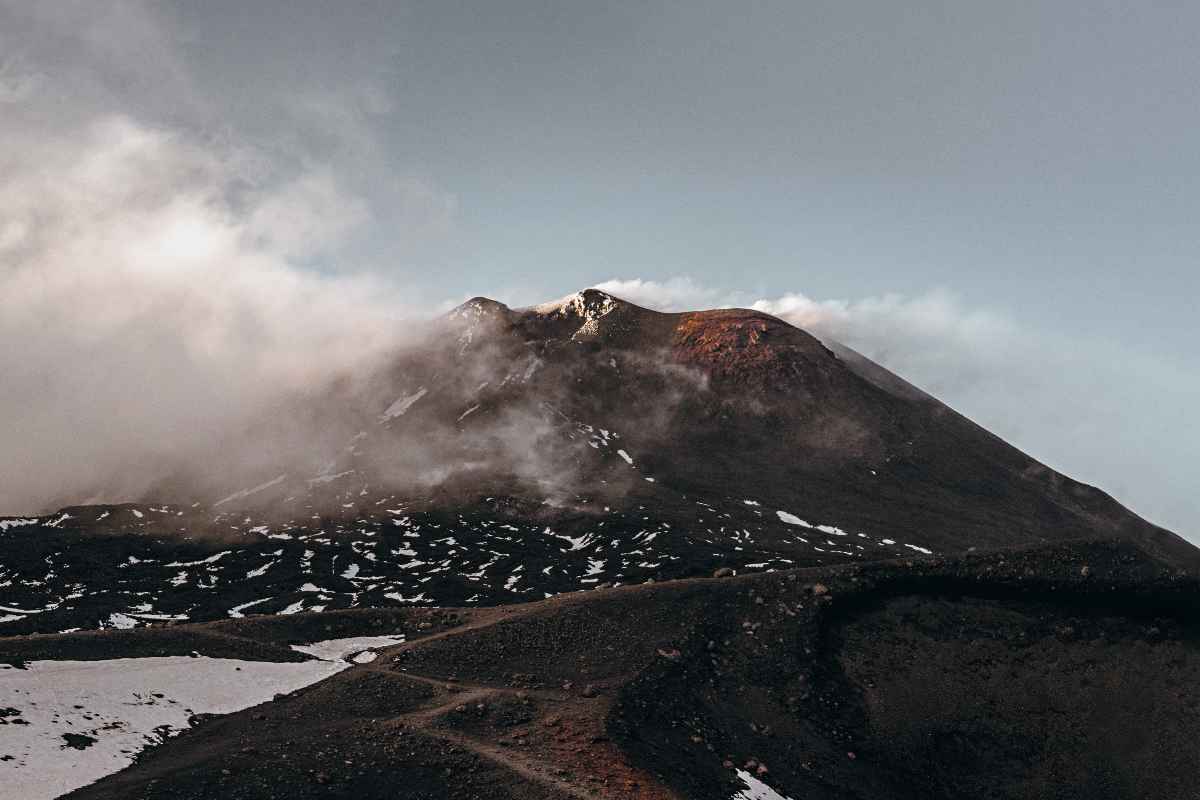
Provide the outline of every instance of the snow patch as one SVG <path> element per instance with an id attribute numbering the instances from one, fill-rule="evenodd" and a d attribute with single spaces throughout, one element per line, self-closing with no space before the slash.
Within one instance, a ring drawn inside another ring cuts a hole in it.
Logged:
<path id="1" fill-rule="evenodd" d="M 291 645 L 292 650 L 306 654 L 327 662 L 343 662 L 354 657 L 356 663 L 368 663 L 373 657 L 364 661 L 358 661 L 356 657 L 374 649 L 387 647 L 404 642 L 406 637 L 402 634 L 393 635 L 354 637 L 326 640 L 307 644 Z"/>
<path id="2" fill-rule="evenodd" d="M 788 512 L 780 510 L 775 513 L 782 522 L 793 525 L 809 528 L 813 527 L 811 524 Z"/>
<path id="3" fill-rule="evenodd" d="M 777 792 L 746 770 L 738 769 L 737 774 L 738 778 L 746 784 L 747 788 L 733 795 L 732 800 L 792 800 Z"/>
<path id="4" fill-rule="evenodd" d="M 414 394 L 402 396 L 392 403 L 383 413 L 382 418 L 384 421 L 404 415 L 413 405 L 427 394 L 428 390 L 423 385 Z"/>
<path id="5" fill-rule="evenodd" d="M 49 800 L 91 783 L 130 764 L 138 752 L 186 729 L 193 714 L 228 714 L 271 700 L 277 693 L 288 693 L 323 679 L 350 666 L 344 662 L 310 661 L 295 663 L 273 663 L 199 657 L 173 656 L 92 661 L 33 661 L 24 670 L 0 666 L 6 706 L 18 709 L 26 725 L 5 725 L 3 752 L 14 758 L 0 762 L 0 785 L 7 796 L 33 800 Z M 66 733 L 78 735 L 81 745 L 64 753 Z"/>
<path id="6" fill-rule="evenodd" d="M 242 612 L 247 609 L 260 604 L 265 603 L 274 598 L 270 597 L 267 597 L 242 604 L 233 608 L 228 611 L 228 616 L 232 618 L 242 618 L 245 616 Z"/>
<path id="7" fill-rule="evenodd" d="M 232 551 L 223 551 L 212 556 L 200 560 L 188 562 L 172 562 L 165 565 L 167 567 L 181 567 L 196 566 L 215 563 L 223 557 L 232 553 Z"/>

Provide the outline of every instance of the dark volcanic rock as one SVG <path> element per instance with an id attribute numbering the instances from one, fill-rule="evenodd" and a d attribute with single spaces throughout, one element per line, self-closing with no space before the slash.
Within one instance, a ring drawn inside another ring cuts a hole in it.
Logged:
<path id="1" fill-rule="evenodd" d="M 845 566 L 716 580 L 682 581 L 565 596 L 537 603 L 482 610 L 464 627 L 391 648 L 408 655 L 352 669 L 265 706 L 208 722 L 145 754 L 135 767 L 72 793 L 77 798 L 476 797 L 728 798 L 744 787 L 731 768 L 745 769 L 786 796 L 799 798 L 1186 797 L 1200 758 L 1189 744 L 1200 732 L 1200 710 L 1189 689 L 1200 676 L 1197 581 L 1177 577 L 1134 548 L 1103 543 L 1028 549 L 958 560 Z M 813 584 L 828 585 L 832 601 L 816 602 Z M 575 688 L 604 685 L 594 698 Z M 1078 575 L 1085 562 L 1093 577 Z"/>

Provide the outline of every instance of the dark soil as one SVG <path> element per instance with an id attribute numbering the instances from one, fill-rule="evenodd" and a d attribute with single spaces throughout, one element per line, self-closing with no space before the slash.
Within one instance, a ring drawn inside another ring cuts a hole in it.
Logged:
<path id="1" fill-rule="evenodd" d="M 383 652 L 379 659 L 257 708 L 213 719 L 146 753 L 134 767 L 73 793 L 76 798 L 262 798 L 279 797 L 430 798 L 723 798 L 743 788 L 732 768 L 747 768 L 785 796 L 796 798 L 1188 798 L 1200 758 L 1192 743 L 1200 733 L 1200 708 L 1194 688 L 1200 675 L 1200 586 L 1127 545 L 1073 543 L 945 561 L 936 559 L 657 584 L 577 594 L 520 606 L 480 610 Z M 286 618 L 274 618 L 269 635 L 286 641 Z"/>

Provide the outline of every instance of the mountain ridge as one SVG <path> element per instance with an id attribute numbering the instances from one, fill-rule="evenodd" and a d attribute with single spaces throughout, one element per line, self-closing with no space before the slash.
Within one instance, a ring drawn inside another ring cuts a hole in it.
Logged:
<path id="1" fill-rule="evenodd" d="M 1108 496 L 1046 467 L 877 365 L 760 311 L 738 309 L 672 313 L 654 312 L 597 290 L 588 290 L 521 310 L 476 297 L 435 321 L 421 338 L 352 390 L 341 389 L 306 411 L 322 439 L 299 441 L 301 453 L 201 495 L 187 474 L 166 481 L 156 495 L 131 504 L 68 507 L 54 514 L 0 520 L 0 546 L 10 553 L 0 570 L 0 632 L 24 633 L 375 605 L 509 603 L 598 586 L 707 575 L 718 569 L 750 571 L 981 551 L 1076 540 L 1127 539 L 1180 571 L 1197 572 L 1200 552 L 1179 537 L 1137 517 Z"/>
<path id="2" fill-rule="evenodd" d="M 1193 782 L 1200 713 L 1185 691 L 1200 675 L 1195 624 L 1200 550 L 1129 512 L 1105 494 L 1053 471 L 863 356 L 752 309 L 660 313 L 592 289 L 524 310 L 476 297 L 433 322 L 376 369 L 300 398 L 247 437 L 264 454 L 247 468 L 218 458 L 215 478 L 183 470 L 135 502 L 68 506 L 53 514 L 0 518 L 0 670 L 27 669 L 20 684 L 44 693 L 6 699 L 0 724 L 18 726 L 0 766 L 36 788 L 40 768 L 84 798 L 398 798 L 691 799 L 995 798 L 1181 796 Z M 220 674 L 261 675 L 290 663 L 318 676 L 267 701 L 249 692 L 222 717 L 184 715 L 157 665 L 190 684 L 189 655 Z M 90 663 L 101 677 L 118 671 L 157 689 L 131 703 L 88 690 L 70 698 L 36 680 L 66 667 L 85 687 Z M 131 749 L 113 732 L 151 731 Z M 73 758 L 43 761 L 68 747 Z"/>

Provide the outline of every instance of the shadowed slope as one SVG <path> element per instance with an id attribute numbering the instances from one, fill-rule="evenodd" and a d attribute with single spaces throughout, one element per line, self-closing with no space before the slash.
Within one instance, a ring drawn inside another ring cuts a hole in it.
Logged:
<path id="1" fill-rule="evenodd" d="M 1127 545 L 1075 543 L 955 561 L 927 560 L 662 584 L 586 593 L 412 625 L 413 641 L 384 650 L 382 658 L 260 707 L 206 723 L 145 755 L 137 766 L 72 794 L 75 798 L 474 797 L 729 798 L 746 786 L 738 770 L 754 775 L 786 796 L 800 798 L 1173 797 L 1200 765 L 1189 743 L 1200 731 L 1200 710 L 1187 689 L 1200 675 L 1195 584 Z"/>

